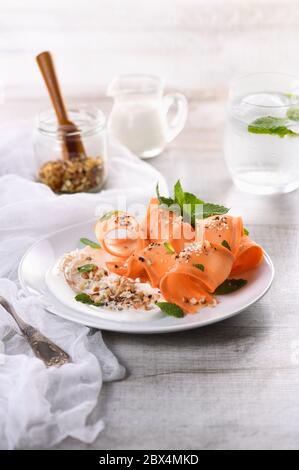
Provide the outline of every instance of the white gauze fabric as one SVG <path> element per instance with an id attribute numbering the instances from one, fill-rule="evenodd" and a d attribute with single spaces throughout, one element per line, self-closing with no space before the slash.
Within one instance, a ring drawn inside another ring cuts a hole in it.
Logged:
<path id="1" fill-rule="evenodd" d="M 25 339 L 20 335 L 17 326 L 0 305 L 0 449 L 35 448 L 49 448 L 70 436 L 86 443 L 92 442 L 104 426 L 103 420 L 104 410 L 96 410 L 103 381 L 121 380 L 125 375 L 125 370 L 105 344 L 100 331 L 90 332 L 89 328 L 59 318 L 45 311 L 36 296 L 27 296 L 19 289 L 17 277 L 18 264 L 26 249 L 38 238 L 65 227 L 92 218 L 103 203 L 114 204 L 120 196 L 125 197 L 128 203 L 140 202 L 146 203 L 153 193 L 155 185 L 158 181 L 162 192 L 167 193 L 167 187 L 164 179 L 153 167 L 141 161 L 127 150 L 115 144 L 109 144 L 109 179 L 105 189 L 97 194 L 78 194 L 57 196 L 46 186 L 34 181 L 35 168 L 31 138 L 32 122 L 18 122 L 13 127 L 5 126 L 0 131 L 0 294 L 10 301 L 24 320 L 39 328 L 42 332 L 68 352 L 73 362 L 60 368 L 46 368 L 42 362 L 34 356 Z M 90 423 L 89 414 L 96 411 L 98 418 Z"/>

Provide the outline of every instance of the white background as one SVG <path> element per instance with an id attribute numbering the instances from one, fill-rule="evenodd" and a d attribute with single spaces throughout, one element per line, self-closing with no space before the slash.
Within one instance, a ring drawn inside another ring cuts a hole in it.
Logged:
<path id="1" fill-rule="evenodd" d="M 262 70 L 291 72 L 299 75 L 298 49 L 299 45 L 299 1 L 285 0 L 142 0 L 0 0 L 0 77 L 5 84 L 7 99 L 41 97 L 45 95 L 45 90 L 34 60 L 35 54 L 47 48 L 54 53 L 65 94 L 71 96 L 101 97 L 105 92 L 107 83 L 115 74 L 129 72 L 151 72 L 165 77 L 169 88 L 176 88 L 191 96 L 208 89 L 217 93 L 226 88 L 231 77 L 251 71 Z"/>

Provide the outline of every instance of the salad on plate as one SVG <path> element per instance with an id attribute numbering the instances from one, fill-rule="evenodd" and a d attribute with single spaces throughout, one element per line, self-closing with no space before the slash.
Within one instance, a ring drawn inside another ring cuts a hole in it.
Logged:
<path id="1" fill-rule="evenodd" d="M 263 249 L 250 238 L 248 230 L 244 227 L 242 218 L 229 215 L 229 209 L 221 205 L 204 202 L 193 194 L 184 191 L 179 180 L 175 185 L 173 197 L 162 197 L 157 186 L 156 197 L 151 199 L 143 219 L 139 220 L 132 214 L 122 211 L 113 210 L 103 215 L 95 225 L 95 241 L 81 237 L 82 248 L 64 254 L 55 267 L 56 276 L 72 291 L 72 301 L 77 302 L 94 311 L 101 309 L 112 313 L 120 319 L 124 313 L 129 311 L 137 313 L 145 319 L 149 319 L 156 315 L 170 315 L 178 318 L 197 313 L 208 307 L 215 307 L 219 301 L 218 295 L 230 294 L 244 287 L 247 282 L 241 275 L 263 263 Z"/>

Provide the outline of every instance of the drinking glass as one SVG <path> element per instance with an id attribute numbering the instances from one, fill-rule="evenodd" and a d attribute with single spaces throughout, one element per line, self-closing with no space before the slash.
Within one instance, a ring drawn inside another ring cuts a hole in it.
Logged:
<path id="1" fill-rule="evenodd" d="M 279 73 L 257 73 L 242 77 L 234 81 L 230 89 L 229 96 L 224 148 L 226 162 L 234 183 L 242 190 L 257 194 L 265 194 L 286 193 L 294 190 L 299 187 L 299 79 L 290 75 Z"/>

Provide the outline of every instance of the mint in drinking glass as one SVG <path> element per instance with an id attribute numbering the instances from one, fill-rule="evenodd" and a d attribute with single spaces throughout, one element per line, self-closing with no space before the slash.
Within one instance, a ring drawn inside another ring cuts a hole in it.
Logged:
<path id="1" fill-rule="evenodd" d="M 286 118 L 281 118 L 269 116 L 264 116 L 258 118 L 248 125 L 248 132 L 258 134 L 264 134 L 277 135 L 282 138 L 287 135 L 291 136 L 295 136 L 299 135 L 287 127 L 288 121 Z"/>

